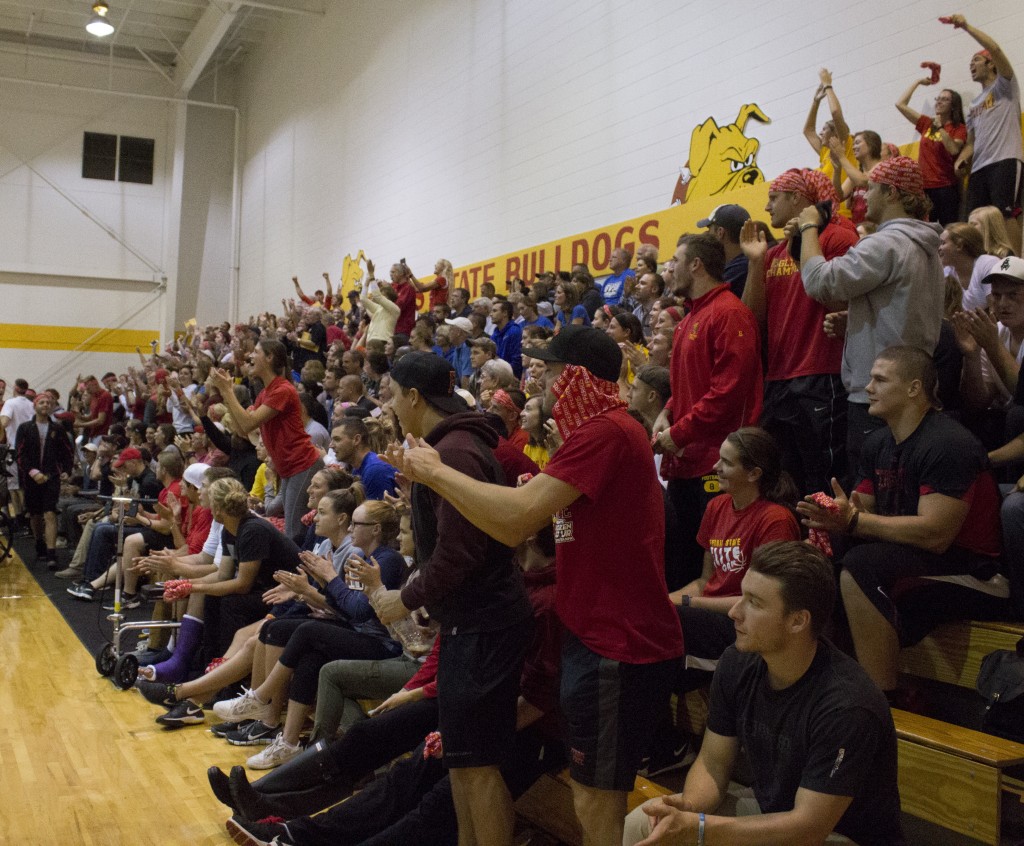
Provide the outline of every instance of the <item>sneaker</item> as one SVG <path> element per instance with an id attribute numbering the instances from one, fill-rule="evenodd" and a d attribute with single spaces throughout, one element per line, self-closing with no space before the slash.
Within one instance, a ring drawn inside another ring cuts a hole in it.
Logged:
<path id="1" fill-rule="evenodd" d="M 211 733 L 219 737 L 225 737 L 230 733 L 238 731 L 247 728 L 252 720 L 239 722 L 231 721 L 215 724 L 210 729 Z"/>
<path id="2" fill-rule="evenodd" d="M 272 842 L 288 846 L 293 842 L 290 837 L 290 833 L 284 820 L 278 817 L 270 817 L 257 822 L 250 822 L 237 817 L 233 817 L 226 822 L 226 828 L 233 841 L 241 846 L 269 846 Z"/>
<path id="3" fill-rule="evenodd" d="M 188 725 L 194 725 L 206 722 L 202 707 L 186 699 L 176 703 L 168 712 L 156 718 L 156 722 L 171 728 L 178 728 Z"/>
<path id="4" fill-rule="evenodd" d="M 690 766 L 696 758 L 696 753 L 687 739 L 679 739 L 679 747 L 656 747 L 650 758 L 646 759 L 643 767 L 637 772 L 640 776 L 650 778 Z"/>
<path id="5" fill-rule="evenodd" d="M 56 543 L 56 548 L 60 549 L 61 548 L 68 548 L 68 542 L 66 538 L 58 536 Z"/>
<path id="6" fill-rule="evenodd" d="M 70 566 L 55 573 L 55 576 L 60 579 L 69 579 L 80 580 L 83 574 L 82 568 Z"/>
<path id="7" fill-rule="evenodd" d="M 255 719 L 262 716 L 268 703 L 260 701 L 253 689 L 246 689 L 242 695 L 233 699 L 217 702 L 213 706 L 214 713 L 221 719 L 225 721 L 239 721 L 247 719 Z"/>
<path id="8" fill-rule="evenodd" d="M 230 744 L 240 746 L 263 745 L 271 743 L 280 729 L 277 725 L 270 727 L 258 720 L 254 720 L 236 731 L 227 733 L 224 737 Z"/>
<path id="9" fill-rule="evenodd" d="M 178 704 L 178 700 L 175 694 L 176 685 L 163 683 L 139 678 L 136 682 L 136 687 L 146 700 L 153 704 L 160 705 L 170 708 Z"/>
<path id="10" fill-rule="evenodd" d="M 137 594 L 122 593 L 121 600 L 121 610 L 129 610 L 139 608 L 142 604 L 142 598 Z M 104 610 L 111 611 L 115 610 L 113 600 L 109 603 L 102 606 Z"/>
<path id="11" fill-rule="evenodd" d="M 283 732 L 276 736 L 272 742 L 262 751 L 248 758 L 247 765 L 250 769 L 259 770 L 273 769 L 286 763 L 294 758 L 302 752 L 302 747 L 298 744 L 291 744 L 284 740 Z"/>
<path id="12" fill-rule="evenodd" d="M 82 581 L 74 584 L 67 589 L 67 593 L 76 598 L 85 601 L 93 601 L 95 597 L 95 591 L 89 583 Z"/>

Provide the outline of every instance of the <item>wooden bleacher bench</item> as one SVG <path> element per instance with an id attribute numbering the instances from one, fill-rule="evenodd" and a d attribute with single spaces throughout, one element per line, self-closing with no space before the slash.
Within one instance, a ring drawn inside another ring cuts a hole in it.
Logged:
<path id="1" fill-rule="evenodd" d="M 1024 802 L 1024 782 L 1007 774 L 1006 770 L 1024 764 L 1024 745 L 941 721 L 894 709 L 893 714 L 898 739 L 900 792 L 903 810 L 953 831 L 996 846 L 1000 837 L 1000 807 L 1003 793 L 1014 793 Z M 906 674 L 974 690 L 983 657 L 998 649 L 1013 649 L 1024 633 L 1023 625 L 1004 622 L 965 621 L 941 625 L 917 645 L 901 650 L 901 669 Z"/>
<path id="2" fill-rule="evenodd" d="M 558 773 L 543 776 L 516 802 L 515 809 L 518 815 L 537 828 L 555 837 L 563 843 L 572 846 L 582 846 L 582 836 L 574 810 L 568 768 Z M 671 791 L 638 775 L 635 788 L 629 795 L 627 801 L 627 811 L 631 811 L 649 799 L 671 794 Z"/>
<path id="3" fill-rule="evenodd" d="M 1024 784 L 1005 775 L 1007 769 L 1024 763 L 1024 745 L 894 708 L 892 712 L 897 732 L 899 761 L 898 774 L 902 810 L 947 829 L 995 846 L 1000 842 L 1000 810 L 1002 793 L 1008 791 L 1021 795 Z"/>
<path id="4" fill-rule="evenodd" d="M 1017 642 L 1024 634 L 1024 625 L 1005 622 L 964 621 L 939 626 L 918 644 L 901 651 L 901 667 L 904 673 L 974 690 L 982 659 L 996 649 L 1014 649 Z"/>

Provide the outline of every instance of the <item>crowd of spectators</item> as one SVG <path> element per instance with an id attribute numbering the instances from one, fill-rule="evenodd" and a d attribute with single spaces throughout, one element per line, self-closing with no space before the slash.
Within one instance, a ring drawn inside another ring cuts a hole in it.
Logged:
<path id="1" fill-rule="evenodd" d="M 216 796 L 235 811 L 229 827 L 238 843 L 511 842 L 512 802 L 541 772 L 569 761 L 575 809 L 589 842 L 681 842 L 772 830 L 783 843 L 835 835 L 856 843 L 902 844 L 890 705 L 914 707 L 914 691 L 900 685 L 898 653 L 941 621 L 963 617 L 1024 618 L 1024 259 L 1018 258 L 1023 157 L 1018 79 L 996 41 L 957 15 L 946 20 L 980 44 L 970 72 L 983 89 L 966 110 L 957 91 L 942 90 L 929 117 L 909 103 L 936 75 L 914 81 L 895 105 L 922 135 L 917 162 L 870 130 L 850 132 L 828 71 L 822 70 L 804 132 L 822 167 L 788 169 L 769 183 L 766 226 L 737 204 L 720 205 L 661 262 L 656 246 L 614 248 L 604 278 L 582 265 L 471 292 L 456 285 L 451 262 L 441 258 L 425 283 L 400 259 L 380 281 L 372 260 L 347 298 L 330 286 L 281 302 L 283 311 L 193 330 L 119 374 L 78 375 L 66 397 L 17 378 L 1 409 L 15 525 L 35 537 L 35 566 L 53 569 L 78 601 L 99 601 L 121 570 L 126 588 L 118 610 L 140 607 L 149 582 L 163 614 L 181 621 L 171 649 L 156 630 L 143 648 L 138 687 L 170 728 L 204 723 L 209 702 L 221 721 L 212 731 L 236 746 L 266 745 L 247 765 L 277 771 L 250 785 L 243 768 L 208 774 Z M 653 776 L 692 764 L 684 792 L 626 817 L 625 798 L 638 771 Z M 681 738 L 668 713 L 668 696 L 711 683 L 711 710 L 704 738 Z M 715 813 L 737 798 L 730 777 L 741 744 L 753 771 L 753 822 Z M 307 817 L 347 796 L 375 768 L 412 749 L 384 778 L 326 815 Z M 315 712 L 314 736 L 303 751 L 305 718 Z M 817 110 L 825 99 L 832 117 L 818 133 Z M 384 700 L 368 717 L 357 701 Z"/>

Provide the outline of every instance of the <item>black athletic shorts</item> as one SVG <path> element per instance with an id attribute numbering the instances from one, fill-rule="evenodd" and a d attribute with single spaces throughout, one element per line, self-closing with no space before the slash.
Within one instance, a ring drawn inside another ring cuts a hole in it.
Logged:
<path id="1" fill-rule="evenodd" d="M 594 788 L 619 791 L 631 791 L 643 756 L 648 753 L 655 726 L 668 703 L 674 680 L 681 666 L 681 659 L 648 664 L 629 664 L 608 659 L 593 652 L 568 630 L 563 635 L 561 693 L 561 705 L 567 728 L 566 737 L 572 778 L 579 783 Z"/>
<path id="2" fill-rule="evenodd" d="M 29 478 L 22 488 L 24 493 L 25 507 L 28 514 L 33 515 L 40 515 L 50 512 L 55 512 L 60 495 L 60 479 L 58 474 L 51 474 L 49 479 L 42 485 Z"/>
<path id="3" fill-rule="evenodd" d="M 967 208 L 968 212 L 980 207 L 989 205 L 997 207 L 1006 218 L 1014 217 L 1020 214 L 1024 187 L 1024 162 L 1017 159 L 1005 159 L 988 165 L 970 174 L 967 193 Z"/>
<path id="4" fill-rule="evenodd" d="M 531 640 L 533 619 L 527 618 L 521 622 L 498 631 L 443 633 L 438 659 L 437 678 L 439 721 L 445 764 L 449 769 L 500 765 L 506 760 L 514 742 L 518 694 L 524 657 Z"/>

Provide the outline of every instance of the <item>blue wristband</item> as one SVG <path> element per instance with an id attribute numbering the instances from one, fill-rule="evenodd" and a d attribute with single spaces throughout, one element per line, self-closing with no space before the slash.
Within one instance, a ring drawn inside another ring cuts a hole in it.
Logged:
<path id="1" fill-rule="evenodd" d="M 698 816 L 697 846 L 704 846 L 705 838 L 705 816 L 704 812 L 700 812 Z"/>

